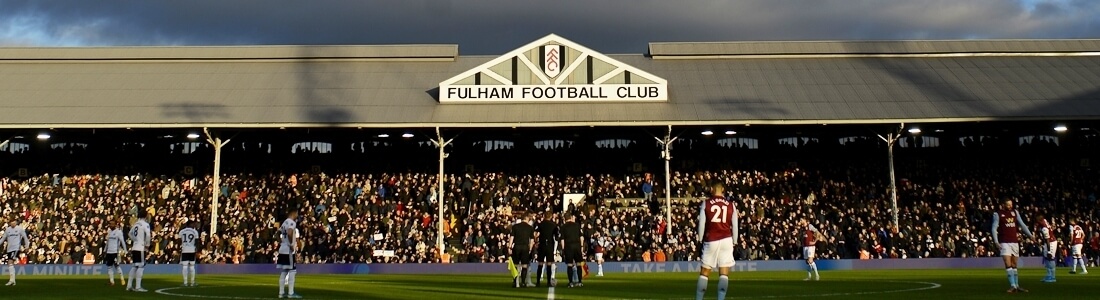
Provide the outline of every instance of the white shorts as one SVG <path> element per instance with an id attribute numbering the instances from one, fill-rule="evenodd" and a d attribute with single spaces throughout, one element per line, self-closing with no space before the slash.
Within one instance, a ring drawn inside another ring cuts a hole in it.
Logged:
<path id="1" fill-rule="evenodd" d="M 1071 255 L 1077 258 L 1079 258 L 1082 256 L 1082 252 L 1083 244 L 1075 244 L 1070 247 L 1070 249 Z"/>
<path id="2" fill-rule="evenodd" d="M 733 250 L 734 246 L 731 237 L 711 242 L 705 242 L 703 246 L 702 267 L 707 269 L 722 268 L 729 268 L 734 266 L 735 262 L 733 254 Z"/>
<path id="3" fill-rule="evenodd" d="M 810 259 L 815 258 L 816 254 L 816 247 L 814 246 L 804 246 L 802 252 L 803 258 L 807 260 Z"/>
<path id="4" fill-rule="evenodd" d="M 999 246 L 1000 249 L 999 252 L 1001 256 L 1008 256 L 1019 257 L 1020 249 L 1018 243 L 1000 243 Z"/>
<path id="5" fill-rule="evenodd" d="M 603 257 L 603 253 L 596 253 L 595 256 L 596 261 L 598 262 L 602 262 L 604 261 Z"/>
<path id="6" fill-rule="evenodd" d="M 1057 251 L 1057 246 L 1058 242 L 1048 242 L 1044 244 L 1043 243 L 1042 252 L 1043 257 L 1054 257 Z"/>

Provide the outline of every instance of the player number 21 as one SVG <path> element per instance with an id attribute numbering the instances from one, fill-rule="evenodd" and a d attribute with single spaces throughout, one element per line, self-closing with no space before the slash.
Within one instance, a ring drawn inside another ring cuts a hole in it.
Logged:
<path id="1" fill-rule="evenodd" d="M 713 216 L 710 221 L 714 223 L 727 223 L 728 207 L 724 206 L 713 206 L 709 209 L 712 212 Z"/>

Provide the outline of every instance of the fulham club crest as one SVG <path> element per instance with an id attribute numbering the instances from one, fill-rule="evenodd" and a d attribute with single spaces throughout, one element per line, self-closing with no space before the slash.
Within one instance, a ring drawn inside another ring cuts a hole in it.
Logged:
<path id="1" fill-rule="evenodd" d="M 556 44 L 549 44 L 542 46 L 542 57 L 541 64 L 543 68 L 543 72 L 550 78 L 556 78 L 561 72 L 563 61 L 563 53 L 561 53 L 562 47 Z"/>

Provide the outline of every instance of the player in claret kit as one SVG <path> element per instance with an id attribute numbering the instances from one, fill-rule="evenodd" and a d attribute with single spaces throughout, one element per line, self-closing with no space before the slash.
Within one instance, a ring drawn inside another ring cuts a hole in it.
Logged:
<path id="1" fill-rule="evenodd" d="M 810 224 L 808 220 L 801 220 L 799 225 L 802 229 L 803 235 L 803 256 L 807 265 L 807 276 L 803 281 L 816 280 L 820 280 L 820 278 L 816 264 L 814 260 L 816 255 L 816 249 L 817 235 L 820 233 L 817 228 Z"/>
<path id="2" fill-rule="evenodd" d="M 998 244 L 1000 252 L 1004 262 L 1010 286 L 1009 293 L 1024 292 L 1029 291 L 1019 287 L 1017 264 L 1020 253 L 1019 240 L 1019 234 L 1021 230 L 1029 238 L 1033 236 L 1026 225 L 1021 215 L 1013 207 L 1013 201 L 1010 199 L 1005 199 L 1001 210 L 995 212 L 993 216 L 992 235 L 994 243 Z"/>
<path id="3" fill-rule="evenodd" d="M 1088 274 L 1086 266 L 1087 261 L 1083 256 L 1083 246 L 1085 238 L 1085 232 L 1081 226 L 1080 227 L 1076 219 L 1071 219 L 1069 228 L 1070 240 L 1069 246 L 1070 248 L 1070 252 L 1073 258 L 1073 264 L 1071 274 L 1076 274 L 1077 267 L 1080 266 L 1082 270 L 1079 274 Z"/>
<path id="4" fill-rule="evenodd" d="M 1037 228 L 1037 232 L 1041 241 L 1041 247 L 1044 265 L 1047 270 L 1047 274 L 1041 282 L 1051 283 L 1056 282 L 1055 274 L 1056 262 L 1056 256 L 1055 254 L 1058 248 L 1058 243 L 1053 230 L 1049 223 L 1044 216 L 1040 215 Z"/>
<path id="5" fill-rule="evenodd" d="M 725 187 L 721 184 L 716 184 L 711 187 L 712 196 L 701 204 L 698 222 L 698 236 L 703 242 L 703 252 L 700 273 L 697 283 L 696 300 L 702 300 L 706 292 L 709 280 L 710 271 L 715 267 L 719 268 L 718 299 L 723 300 L 727 292 L 728 284 L 728 273 L 735 263 L 733 253 L 738 237 L 738 215 L 735 205 L 724 197 Z"/>

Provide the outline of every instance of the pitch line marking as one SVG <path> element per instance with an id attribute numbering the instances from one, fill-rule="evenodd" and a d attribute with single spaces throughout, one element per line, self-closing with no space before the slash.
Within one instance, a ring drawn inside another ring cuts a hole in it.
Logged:
<path id="1" fill-rule="evenodd" d="M 936 289 L 942 287 L 940 283 L 913 281 L 870 281 L 854 280 L 852 281 L 871 282 L 904 283 L 913 283 L 927 285 L 923 287 L 896 290 L 876 291 L 855 292 L 837 293 L 814 294 L 792 295 L 759 296 L 751 297 L 726 297 L 732 299 L 768 299 L 791 298 L 824 297 L 846 296 L 895 293 L 909 292 Z M 675 298 L 663 299 L 641 298 L 625 298 L 616 300 L 694 300 L 694 298 Z M 738 280 L 741 281 L 773 281 L 771 280 Z"/>
<path id="2" fill-rule="evenodd" d="M 220 296 L 202 295 L 184 294 L 168 292 L 171 291 L 181 289 L 198 289 L 203 288 L 226 287 L 260 286 L 277 286 L 273 284 L 253 284 L 251 285 L 228 286 L 226 285 L 203 285 L 195 287 L 173 287 L 163 288 L 155 290 L 155 293 L 170 296 L 194 298 L 207 299 L 219 299 L 242 300 L 258 300 L 279 299 L 276 297 L 251 297 L 229 296 Z M 312 299 L 319 299 L 317 298 L 309 297 Z M 334 282 L 330 282 L 332 285 Z"/>

